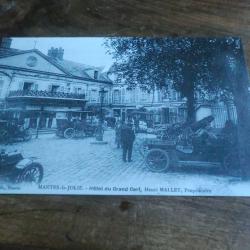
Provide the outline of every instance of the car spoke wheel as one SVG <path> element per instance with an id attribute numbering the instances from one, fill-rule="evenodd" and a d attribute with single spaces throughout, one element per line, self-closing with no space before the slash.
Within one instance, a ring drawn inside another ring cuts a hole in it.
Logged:
<path id="1" fill-rule="evenodd" d="M 75 130 L 72 128 L 67 128 L 64 132 L 64 138 L 69 139 L 73 138 L 75 135 Z"/>
<path id="2" fill-rule="evenodd" d="M 153 171 L 154 172 L 162 172 L 168 169 L 170 164 L 170 160 L 169 155 L 168 153 L 161 149 L 152 149 L 147 153 L 146 160 L 146 164 L 149 170 Z"/>
<path id="3" fill-rule="evenodd" d="M 142 157 L 145 157 L 148 152 L 149 151 L 147 142 L 146 141 L 142 141 L 144 142 L 139 143 L 138 148 L 139 148 L 139 152 Z"/>
<path id="4" fill-rule="evenodd" d="M 22 183 L 24 182 L 29 183 L 33 183 L 38 184 L 42 181 L 43 175 L 43 167 L 38 163 L 32 163 L 32 164 L 22 170 L 22 172 L 18 175 L 17 179 L 17 183 Z"/>

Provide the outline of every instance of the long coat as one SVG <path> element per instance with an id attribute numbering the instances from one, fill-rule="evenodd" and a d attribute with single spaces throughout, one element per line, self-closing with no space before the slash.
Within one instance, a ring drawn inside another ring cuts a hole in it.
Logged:
<path id="1" fill-rule="evenodd" d="M 121 141 L 122 145 L 132 145 L 135 139 L 135 134 L 133 130 L 130 126 L 125 125 L 125 126 L 122 127 L 121 132 Z"/>

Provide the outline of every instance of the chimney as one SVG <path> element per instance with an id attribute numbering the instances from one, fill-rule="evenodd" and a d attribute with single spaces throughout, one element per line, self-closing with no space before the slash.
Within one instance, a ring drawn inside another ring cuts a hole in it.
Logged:
<path id="1" fill-rule="evenodd" d="M 12 39 L 7 37 L 2 37 L 0 41 L 1 41 L 0 47 L 6 49 L 10 49 L 11 45 Z"/>
<path id="2" fill-rule="evenodd" d="M 51 47 L 48 51 L 48 55 L 47 53 L 48 56 L 53 58 L 56 59 L 63 60 L 64 51 L 65 50 L 60 47 L 58 48 Z"/>

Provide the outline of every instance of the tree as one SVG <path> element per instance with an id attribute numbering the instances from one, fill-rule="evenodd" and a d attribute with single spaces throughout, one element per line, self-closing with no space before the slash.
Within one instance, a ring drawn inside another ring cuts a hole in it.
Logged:
<path id="1" fill-rule="evenodd" d="M 187 108 L 188 120 L 192 122 L 195 118 L 195 92 L 205 88 L 215 92 L 214 78 L 211 74 L 211 69 L 214 63 L 216 54 L 218 50 L 218 44 L 223 45 L 221 39 L 197 38 L 179 38 L 175 39 L 165 38 L 154 38 L 132 37 L 126 38 L 107 38 L 105 44 L 108 50 L 115 60 L 113 67 L 118 76 L 118 80 L 122 79 L 130 86 L 139 85 L 149 91 L 153 90 L 155 87 L 160 88 L 164 88 L 172 87 L 169 83 L 173 83 L 174 89 L 180 92 L 182 96 L 187 98 Z"/>
<path id="2" fill-rule="evenodd" d="M 224 87 L 227 91 L 232 93 L 235 106 L 236 106 L 238 121 L 238 141 L 239 159 L 243 174 L 245 178 L 250 178 L 250 130 L 250 104 L 249 83 L 249 79 L 246 62 L 244 56 L 243 50 L 243 46 L 239 39 L 231 39 L 225 48 L 226 63 L 222 65 L 221 72 L 221 76 L 226 79 L 226 83 Z"/>
<path id="3" fill-rule="evenodd" d="M 210 99 L 213 98 L 221 100 L 225 102 L 230 101 L 234 102 L 237 111 L 239 132 L 239 145 L 242 160 L 241 164 L 250 177 L 249 165 L 250 159 L 250 135 L 249 109 L 248 76 L 244 59 L 242 45 L 239 39 L 231 37 L 227 38 L 175 38 L 177 39 L 164 38 L 126 37 L 128 38 L 107 38 L 105 44 L 108 50 L 115 60 L 113 69 L 117 74 L 117 80 L 123 79 L 130 86 L 139 85 L 149 91 L 154 90 L 155 87 L 160 88 L 168 88 L 172 82 L 175 90 L 180 91 L 181 95 L 187 99 L 187 109 L 188 119 L 191 123 L 195 118 L 195 93 L 200 92 L 207 93 Z"/>

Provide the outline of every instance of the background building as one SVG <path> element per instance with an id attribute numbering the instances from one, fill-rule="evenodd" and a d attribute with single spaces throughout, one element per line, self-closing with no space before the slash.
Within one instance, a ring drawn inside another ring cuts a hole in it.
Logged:
<path id="1" fill-rule="evenodd" d="M 11 112 L 14 117 L 24 122 L 27 127 L 35 128 L 39 125 L 39 128 L 47 128 L 56 127 L 56 118 L 66 118 L 69 114 L 75 116 L 81 116 L 86 114 L 86 103 L 88 100 L 88 106 L 97 105 L 100 101 L 99 92 L 102 87 L 106 90 L 105 99 L 111 98 L 112 81 L 108 77 L 106 73 L 103 73 L 101 68 L 84 65 L 63 59 L 64 50 L 61 48 L 50 48 L 46 56 L 37 49 L 22 51 L 11 48 L 11 38 L 3 38 L 1 43 L 0 56 L 0 99 L 3 111 L 7 112 Z"/>
<path id="2" fill-rule="evenodd" d="M 141 109 L 141 117 L 145 112 L 144 119 L 148 120 L 152 120 L 153 123 L 171 123 L 182 122 L 186 120 L 186 106 L 185 101 L 181 97 L 179 93 L 172 89 L 168 91 L 163 89 L 163 90 L 156 89 L 149 92 L 138 86 L 132 89 L 127 86 L 123 84 L 114 84 L 112 92 L 113 94 L 112 108 L 114 116 L 119 117 L 124 120 L 134 112 L 135 113 L 140 114 Z"/>
<path id="3" fill-rule="evenodd" d="M 18 50 L 11 47 L 12 38 L 2 38 L 0 46 L 0 101 L 1 113 L 5 115 L 11 114 L 15 118 L 25 123 L 25 127 L 38 128 L 56 128 L 56 119 L 63 118 L 67 118 L 76 116 L 81 117 L 91 115 L 98 115 L 100 108 L 100 90 L 104 90 L 104 113 L 106 117 L 115 117 L 125 121 L 129 117 L 134 116 L 147 122 L 150 126 L 162 123 L 170 123 L 185 122 L 187 117 L 186 100 L 176 91 L 171 86 L 166 89 L 157 89 L 149 92 L 138 86 L 132 88 L 123 83 L 117 83 L 111 80 L 113 73 L 104 72 L 102 67 L 91 66 L 76 62 L 71 61 L 64 59 L 64 49 L 51 47 L 48 51 L 47 55 L 36 49 L 30 50 Z M 205 101 L 198 97 L 196 107 L 196 119 L 199 120 L 208 115 L 213 115 L 215 119 L 212 125 L 215 127 L 224 127 L 225 121 L 229 119 L 236 122 L 237 117 L 235 108 L 232 103 L 214 102 Z"/>

